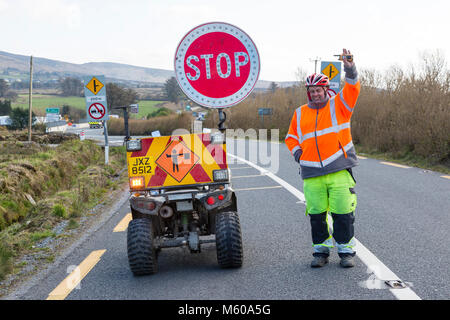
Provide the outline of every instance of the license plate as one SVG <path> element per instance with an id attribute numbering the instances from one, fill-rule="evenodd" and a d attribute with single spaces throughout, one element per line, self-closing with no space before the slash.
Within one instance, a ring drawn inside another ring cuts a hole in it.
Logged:
<path id="1" fill-rule="evenodd" d="M 193 205 L 191 201 L 178 201 L 180 202 L 176 202 L 177 211 L 192 211 L 193 209 Z"/>
<path id="2" fill-rule="evenodd" d="M 153 172 L 151 164 L 150 165 L 151 161 L 150 157 L 136 157 L 132 159 L 134 160 L 131 164 L 131 173 L 132 175 L 145 174 L 150 174 Z"/>

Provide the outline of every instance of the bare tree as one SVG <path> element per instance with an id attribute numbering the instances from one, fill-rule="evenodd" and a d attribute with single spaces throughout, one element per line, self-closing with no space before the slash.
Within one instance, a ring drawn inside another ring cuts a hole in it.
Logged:
<path id="1" fill-rule="evenodd" d="M 60 79 L 59 87 L 63 93 L 60 93 L 64 96 L 83 96 L 83 83 L 80 79 L 69 77 L 67 77 L 61 80 Z"/>
<path id="2" fill-rule="evenodd" d="M 5 96 L 9 89 L 9 85 L 7 81 L 3 79 L 0 79 L 0 97 L 5 97 Z"/>
<path id="3" fill-rule="evenodd" d="M 137 103 L 138 99 L 138 95 L 137 92 L 130 88 L 123 88 L 116 84 L 112 83 L 106 83 L 106 92 L 108 105 L 111 111 L 111 112 L 119 114 L 123 111 L 118 110 L 114 111 L 113 107 L 128 106 L 131 104 Z"/>
<path id="4" fill-rule="evenodd" d="M 178 103 L 183 96 L 183 94 L 175 78 L 176 77 L 171 77 L 165 82 L 164 87 L 164 92 L 167 99 L 172 102 L 177 103 Z"/>

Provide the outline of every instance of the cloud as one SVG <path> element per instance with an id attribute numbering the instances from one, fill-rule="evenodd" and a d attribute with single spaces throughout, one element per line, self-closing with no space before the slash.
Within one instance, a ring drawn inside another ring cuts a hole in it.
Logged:
<path id="1" fill-rule="evenodd" d="M 0 0 L 0 12 L 6 11 L 8 9 L 8 5 L 5 0 Z"/>
<path id="2" fill-rule="evenodd" d="M 70 4 L 67 8 L 68 17 L 67 22 L 69 29 L 79 29 L 81 25 L 81 10 L 79 6 L 75 4 Z"/>
<path id="3" fill-rule="evenodd" d="M 68 28 L 72 30 L 77 29 L 81 26 L 81 10 L 79 5 L 75 3 L 70 3 L 64 0 L 40 0 L 38 1 L 34 1 L 28 4 L 29 5 L 24 7 L 28 9 L 28 13 L 35 22 L 47 24 L 51 23 L 59 26 L 64 25 Z"/>

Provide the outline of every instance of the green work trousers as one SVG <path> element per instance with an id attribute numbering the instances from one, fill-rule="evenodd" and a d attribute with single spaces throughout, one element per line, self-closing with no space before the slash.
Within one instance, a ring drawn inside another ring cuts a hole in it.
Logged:
<path id="1" fill-rule="evenodd" d="M 355 191 L 355 181 L 349 171 L 344 169 L 340 171 L 316 177 L 305 179 L 303 189 L 306 201 L 306 214 L 310 216 L 314 255 L 317 254 L 329 255 L 329 250 L 334 246 L 332 238 L 336 241 L 339 255 L 346 254 L 355 254 L 353 249 L 354 245 L 354 229 L 355 211 L 357 203 L 357 197 Z M 330 215 L 333 221 L 329 223 Z"/>

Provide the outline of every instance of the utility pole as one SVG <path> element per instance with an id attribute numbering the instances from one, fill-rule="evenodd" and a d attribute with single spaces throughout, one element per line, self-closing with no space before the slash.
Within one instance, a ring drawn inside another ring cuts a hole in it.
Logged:
<path id="1" fill-rule="evenodd" d="M 318 61 L 321 61 L 321 58 L 319 57 L 317 57 L 313 59 L 310 59 L 311 63 L 313 60 L 315 64 L 315 67 L 314 72 L 317 73 L 317 65 Z"/>
<path id="2" fill-rule="evenodd" d="M 33 58 L 34 57 L 30 56 L 30 74 L 29 93 L 29 115 L 28 134 L 28 142 L 31 142 L 32 126 L 32 88 L 33 68 Z"/>

